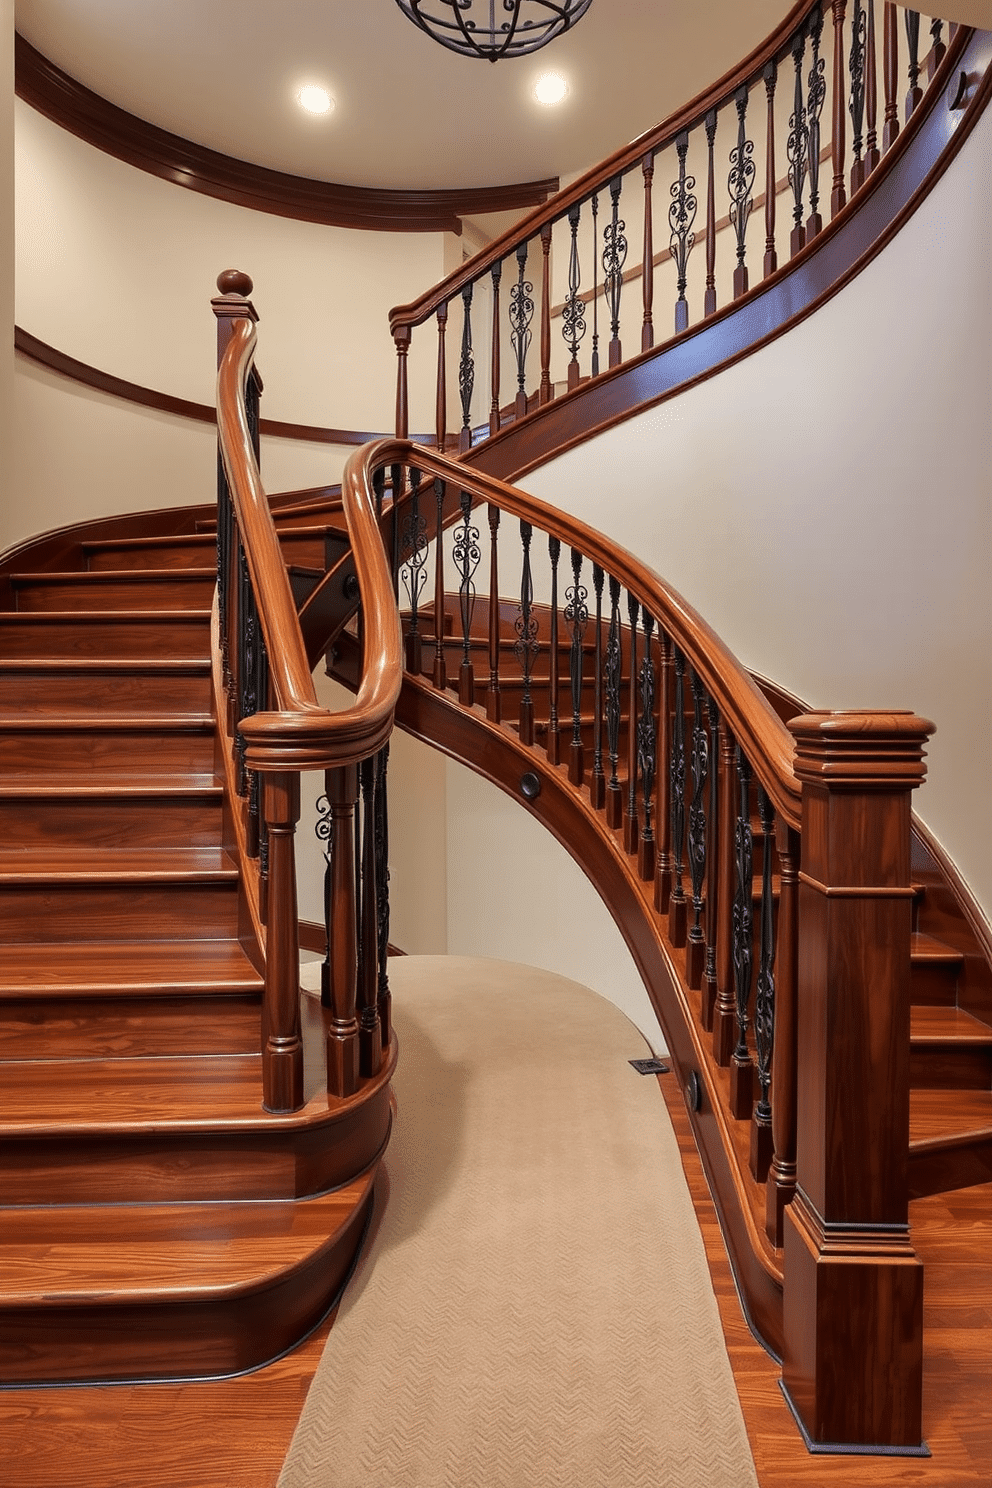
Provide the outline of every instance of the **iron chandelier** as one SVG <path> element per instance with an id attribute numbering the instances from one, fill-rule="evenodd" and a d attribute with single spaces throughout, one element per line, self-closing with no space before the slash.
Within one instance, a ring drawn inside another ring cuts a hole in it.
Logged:
<path id="1" fill-rule="evenodd" d="M 593 0 L 397 0 L 400 9 L 421 29 L 445 47 L 462 55 L 480 57 L 494 63 L 502 58 L 530 55 L 574 25 L 587 11 Z"/>

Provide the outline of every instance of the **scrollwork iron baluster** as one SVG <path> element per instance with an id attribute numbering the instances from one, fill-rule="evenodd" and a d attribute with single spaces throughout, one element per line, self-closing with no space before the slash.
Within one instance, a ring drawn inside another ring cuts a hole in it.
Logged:
<path id="1" fill-rule="evenodd" d="M 318 798 L 316 805 L 317 818 L 314 829 L 317 840 L 323 845 L 321 849 L 325 864 L 322 891 L 325 937 L 325 952 L 321 970 L 322 989 L 330 987 L 333 913 L 332 861 L 333 847 L 333 823 L 332 806 L 329 795 L 325 793 Z"/>
<path id="2" fill-rule="evenodd" d="M 511 288 L 509 314 L 511 329 L 511 343 L 516 359 L 518 387 L 515 404 L 515 412 L 518 419 L 527 413 L 526 375 L 526 356 L 532 340 L 532 332 L 530 328 L 534 313 L 533 284 L 525 279 L 528 245 L 524 242 L 517 247 L 518 280 Z"/>
<path id="3" fill-rule="evenodd" d="M 568 385 L 570 389 L 578 385 L 580 374 L 578 355 L 579 345 L 586 332 L 585 314 L 585 301 L 579 296 L 580 280 L 580 270 L 577 235 L 580 217 L 580 204 L 576 203 L 569 210 L 568 214 L 571 236 L 568 277 L 568 294 L 562 312 L 562 335 L 571 354 L 568 370 Z"/>
<path id="4" fill-rule="evenodd" d="M 434 480 L 436 515 L 436 534 L 434 548 L 435 563 L 434 618 L 435 648 L 432 681 L 436 689 L 443 690 L 447 684 L 445 645 L 445 626 L 446 622 L 444 564 L 444 541 L 443 537 L 444 517 L 443 510 L 447 484 L 439 477 Z"/>
<path id="5" fill-rule="evenodd" d="M 686 968 L 689 986 L 699 988 L 702 979 L 705 945 L 702 924 L 703 888 L 706 866 L 706 815 L 704 800 L 709 762 L 709 743 L 703 716 L 704 689 L 695 669 L 691 669 L 690 680 L 693 702 L 693 722 L 690 763 L 692 783 L 688 817 L 688 854 L 692 891 L 692 922 L 688 930 Z"/>
<path id="6" fill-rule="evenodd" d="M 678 295 L 675 308 L 675 332 L 679 333 L 688 327 L 688 303 L 685 296 L 688 258 L 696 239 L 692 229 L 697 211 L 697 200 L 695 194 L 695 176 L 686 174 L 686 162 L 689 138 L 688 130 L 682 130 L 676 138 L 676 147 L 679 166 L 679 178 L 669 189 L 672 200 L 669 207 L 670 253 L 676 266 Z"/>
<path id="7" fill-rule="evenodd" d="M 753 204 L 753 187 L 755 175 L 755 166 L 753 158 L 753 142 L 747 138 L 745 122 L 749 93 L 747 84 L 743 84 L 735 91 L 734 100 L 738 117 L 738 133 L 736 145 L 730 153 L 731 170 L 728 177 L 728 186 L 730 197 L 729 219 L 735 233 L 737 260 L 733 282 L 734 299 L 747 292 L 748 286 L 748 272 L 745 261 L 746 251 L 746 228 Z"/>
<path id="8" fill-rule="evenodd" d="M 822 229 L 822 217 L 818 210 L 821 131 L 820 120 L 826 94 L 825 59 L 819 56 L 819 49 L 823 27 L 823 13 L 818 5 L 811 13 L 809 20 L 809 29 L 812 47 L 812 64 L 807 80 L 808 165 L 810 189 L 809 198 L 810 212 L 806 225 L 806 242 L 811 241 Z"/>
<path id="9" fill-rule="evenodd" d="M 502 261 L 498 260 L 491 266 L 492 302 L 491 390 L 489 426 L 490 435 L 498 433 L 501 423 L 500 396 L 501 374 L 500 313 L 500 288 L 502 268 Z"/>
<path id="10" fill-rule="evenodd" d="M 849 111 L 852 123 L 852 148 L 851 189 L 852 195 L 864 182 L 864 162 L 862 157 L 865 102 L 865 79 L 867 15 L 860 0 L 854 0 L 854 10 L 851 21 L 851 48 L 849 58 L 850 86 L 849 101 Z"/>
<path id="11" fill-rule="evenodd" d="M 683 882 L 685 847 L 685 801 L 686 779 L 685 714 L 684 686 L 686 658 L 677 646 L 673 648 L 675 684 L 674 710 L 670 775 L 670 805 L 673 870 L 673 880 L 669 903 L 670 938 L 675 946 L 684 946 L 686 937 L 686 903 Z"/>
<path id="12" fill-rule="evenodd" d="M 637 800 L 638 750 L 638 682 L 637 637 L 640 606 L 634 595 L 628 591 L 627 603 L 630 639 L 630 674 L 628 716 L 628 776 L 627 809 L 624 821 L 624 845 L 628 853 L 635 854 L 638 847 L 639 827 Z"/>
<path id="13" fill-rule="evenodd" d="M 605 572 L 599 564 L 593 564 L 593 584 L 596 601 L 595 627 L 594 711 L 593 734 L 593 770 L 590 785 L 590 797 L 592 806 L 596 809 L 601 809 L 605 802 L 605 776 L 603 768 L 602 729 L 603 698 L 602 611 L 602 601 Z"/>
<path id="14" fill-rule="evenodd" d="M 381 1027 L 378 1010 L 378 918 L 376 896 L 377 886 L 375 829 L 377 770 L 375 757 L 369 757 L 360 763 L 361 812 L 360 890 L 359 911 L 357 1003 L 360 1073 L 363 1078 L 371 1078 L 378 1072 L 382 1057 Z"/>
<path id="15" fill-rule="evenodd" d="M 774 820 L 773 806 L 760 782 L 757 791 L 758 813 L 762 830 L 762 887 L 759 953 L 759 968 L 756 985 L 754 1027 L 756 1054 L 756 1069 L 759 1091 L 752 1145 L 752 1171 L 759 1182 L 765 1182 L 771 1158 L 772 1116 L 769 1096 L 772 1069 L 775 1011 L 775 984 L 774 969 L 775 953 L 772 874 L 772 839 Z"/>
<path id="16" fill-rule="evenodd" d="M 715 701 L 708 695 L 707 708 L 709 730 L 708 765 L 709 786 L 707 815 L 706 904 L 706 947 L 703 979 L 702 1020 L 705 1031 L 712 1032 L 713 1015 L 717 994 L 717 967 L 718 861 L 717 845 L 719 828 L 719 713 Z"/>
<path id="17" fill-rule="evenodd" d="M 643 813 L 643 825 L 638 846 L 638 874 L 643 881 L 649 882 L 654 878 L 655 864 L 655 837 L 652 813 L 657 761 L 657 730 L 655 714 L 656 680 L 652 648 L 654 621 L 652 614 L 645 608 L 641 614 L 644 636 L 644 653 L 640 670 L 640 705 L 637 723 L 637 759 L 640 776 Z"/>
<path id="18" fill-rule="evenodd" d="M 619 364 L 622 359 L 622 351 L 620 337 L 620 312 L 623 276 L 623 268 L 628 250 L 625 234 L 625 223 L 619 216 L 619 202 L 622 186 L 622 177 L 618 175 L 610 183 L 612 218 L 604 230 L 604 247 L 602 260 L 604 272 L 604 293 L 610 313 L 611 333 L 608 364 L 611 368 Z"/>
<path id="19" fill-rule="evenodd" d="M 490 574 L 489 597 L 489 684 L 486 700 L 487 717 L 491 722 L 500 723 L 502 715 L 499 669 L 500 653 L 500 613 L 498 563 L 498 534 L 501 513 L 498 507 L 490 502 L 487 512 L 490 535 Z"/>
<path id="20" fill-rule="evenodd" d="M 598 311 L 598 267 L 599 257 L 598 234 L 598 194 L 594 194 L 591 200 L 593 249 L 593 292 L 592 296 L 593 310 L 593 327 L 591 369 L 591 374 L 594 378 L 599 375 L 600 368 L 599 355 Z"/>
<path id="21" fill-rule="evenodd" d="M 606 792 L 608 825 L 614 829 L 620 827 L 622 816 L 622 796 L 618 775 L 621 708 L 622 650 L 619 603 L 621 591 L 620 581 L 611 576 L 609 580 L 609 590 L 611 610 L 607 645 L 605 675 L 605 708 L 610 774 Z"/>
<path id="22" fill-rule="evenodd" d="M 549 663 L 549 720 L 547 742 L 547 753 L 549 761 L 556 766 L 560 761 L 559 685 L 558 574 L 561 546 L 560 539 L 553 535 L 547 540 L 551 565 L 551 585 Z"/>
<path id="23" fill-rule="evenodd" d="M 787 157 L 789 162 L 788 181 L 794 198 L 793 213 L 794 225 L 790 239 L 790 253 L 793 257 L 805 246 L 805 230 L 802 223 L 803 211 L 803 195 L 807 166 L 809 136 L 803 99 L 802 66 L 805 47 L 805 31 L 801 27 L 793 39 L 791 51 L 795 74 L 794 89 L 794 108 L 789 120 L 789 133 L 787 141 Z"/>
<path id="24" fill-rule="evenodd" d="M 460 494 L 461 525 L 455 531 L 453 555 L 459 578 L 459 606 L 462 629 L 463 654 L 459 674 L 459 701 L 464 706 L 472 706 L 474 702 L 474 671 L 471 659 L 471 629 L 476 599 L 475 577 L 481 558 L 478 528 L 471 524 L 472 498 L 470 493 L 463 490 Z"/>
<path id="25" fill-rule="evenodd" d="M 706 238 L 706 274 L 704 296 L 704 317 L 713 314 L 718 306 L 715 281 L 716 249 L 715 163 L 714 156 L 717 125 L 717 109 L 712 109 L 707 112 L 704 123 L 707 146 L 707 215 Z"/>
<path id="26" fill-rule="evenodd" d="M 459 437 L 459 448 L 462 453 L 471 447 L 471 405 L 474 389 L 475 371 L 472 340 L 471 313 L 473 286 L 470 282 L 462 289 L 463 313 L 461 352 L 459 366 L 459 391 L 462 413 L 462 427 Z"/>
<path id="27" fill-rule="evenodd" d="M 573 547 L 570 552 L 573 582 L 566 590 L 564 617 L 570 636 L 570 679 L 572 710 L 572 738 L 569 757 L 569 780 L 572 785 L 581 786 L 584 774 L 584 755 L 581 728 L 581 700 L 583 676 L 583 643 L 589 616 L 587 601 L 589 591 L 581 583 L 582 553 Z"/>
<path id="28" fill-rule="evenodd" d="M 378 982 L 377 998 L 382 1050 L 388 1051 L 391 1035 L 391 995 L 388 973 L 389 933 L 390 925 L 388 807 L 387 795 L 389 747 L 388 741 L 377 756 L 377 775 L 375 795 L 375 862 Z"/>
<path id="29" fill-rule="evenodd" d="M 411 494 L 409 514 L 403 524 L 402 551 L 410 555 L 399 572 L 410 603 L 411 617 L 406 646 L 406 667 L 416 676 L 423 670 L 422 641 L 419 626 L 419 602 L 427 581 L 427 520 L 420 507 L 420 490 L 421 472 L 412 466 L 409 471 Z"/>
<path id="30" fill-rule="evenodd" d="M 733 958 L 737 1039 L 731 1062 L 731 1109 L 737 1119 L 750 1119 L 752 1104 L 751 1075 L 752 1067 L 747 1041 L 752 976 L 753 900 L 753 845 L 749 806 L 751 771 L 749 762 L 738 744 L 736 752 L 736 763 L 739 788 L 739 806 L 734 836 L 736 881 L 733 915 Z"/>
<path id="31" fill-rule="evenodd" d="M 519 613 L 515 623 L 517 639 L 514 645 L 514 652 L 522 666 L 522 693 L 520 707 L 519 731 L 521 742 L 527 745 L 533 745 L 533 702 L 531 692 L 533 662 L 538 652 L 538 622 L 532 613 L 533 603 L 533 585 L 530 552 L 533 531 L 531 523 L 521 520 L 520 529 L 523 554 Z"/>

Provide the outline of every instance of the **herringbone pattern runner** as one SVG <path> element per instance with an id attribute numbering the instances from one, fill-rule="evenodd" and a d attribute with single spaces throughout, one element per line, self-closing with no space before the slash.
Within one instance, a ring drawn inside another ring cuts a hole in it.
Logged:
<path id="1" fill-rule="evenodd" d="M 728 1488 L 756 1488 L 756 1479 L 702 1248 L 674 1137 L 655 1079 L 639 1077 L 626 1062 L 647 1052 L 637 1031 L 616 1009 L 583 987 L 548 973 L 494 961 L 432 957 L 393 959 L 390 968 L 401 1054 L 396 1083 L 398 1114 L 385 1166 L 388 1197 L 372 1243 L 342 1304 L 280 1478 L 280 1488 Z"/>

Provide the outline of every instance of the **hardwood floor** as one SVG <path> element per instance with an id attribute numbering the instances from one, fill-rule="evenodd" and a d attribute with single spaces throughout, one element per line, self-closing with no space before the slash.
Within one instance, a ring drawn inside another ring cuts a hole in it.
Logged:
<path id="1" fill-rule="evenodd" d="M 704 1241 L 761 1488 L 794 1488 L 805 1483 L 840 1488 L 920 1484 L 938 1488 L 990 1488 L 992 1477 L 992 1183 L 917 1200 L 910 1206 L 915 1238 L 928 1269 L 925 1302 L 925 1428 L 931 1459 L 831 1458 L 808 1456 L 779 1390 L 777 1367 L 752 1337 L 743 1318 L 719 1227 L 679 1091 L 671 1076 L 658 1078 L 671 1114 Z M 236 1379 L 200 1384 L 17 1390 L 0 1394 L 0 1481 L 10 1488 L 184 1488 L 273 1488 L 330 1326 L 327 1322 L 297 1350 L 269 1367 Z"/>

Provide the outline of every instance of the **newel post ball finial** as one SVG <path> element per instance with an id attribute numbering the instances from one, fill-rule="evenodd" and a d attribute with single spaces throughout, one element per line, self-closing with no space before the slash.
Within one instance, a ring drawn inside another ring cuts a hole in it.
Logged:
<path id="1" fill-rule="evenodd" d="M 253 282 L 249 275 L 237 269 L 226 269 L 219 274 L 216 282 L 218 291 L 223 295 L 232 294 L 247 298 L 251 295 L 253 288 Z"/>

